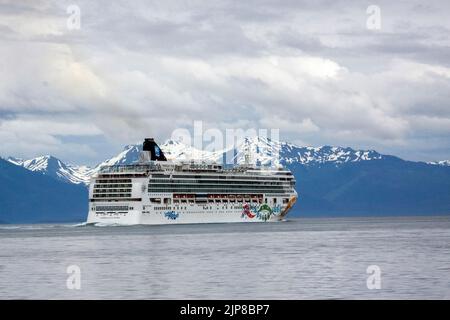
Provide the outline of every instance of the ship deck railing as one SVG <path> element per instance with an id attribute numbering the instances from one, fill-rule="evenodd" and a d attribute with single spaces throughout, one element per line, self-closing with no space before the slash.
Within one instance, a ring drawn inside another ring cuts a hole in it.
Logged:
<path id="1" fill-rule="evenodd" d="M 282 171 L 282 168 L 277 168 L 260 166 L 260 167 L 245 165 L 240 165 L 233 167 L 224 167 L 218 164 L 183 162 L 162 162 L 152 161 L 145 164 L 130 164 L 106 166 L 101 167 L 99 171 L 100 174 L 109 173 L 139 173 L 159 171 L 195 172 L 200 171 L 205 172 L 205 171 L 229 173 L 252 171 Z"/>

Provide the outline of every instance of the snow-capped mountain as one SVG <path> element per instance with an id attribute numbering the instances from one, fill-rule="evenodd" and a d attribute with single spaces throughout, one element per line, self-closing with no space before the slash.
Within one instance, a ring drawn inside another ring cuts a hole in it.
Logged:
<path id="1" fill-rule="evenodd" d="M 225 148 L 222 150 L 214 151 L 200 150 L 193 147 L 174 140 L 168 140 L 160 146 L 168 160 L 188 160 L 211 161 L 221 163 L 225 160 L 230 164 L 234 163 L 243 164 L 246 160 L 246 155 L 248 155 L 247 161 L 254 164 L 268 165 L 272 164 L 276 165 L 280 163 L 285 164 L 299 163 L 304 165 L 330 163 L 340 164 L 348 162 L 353 162 L 375 160 L 382 159 L 384 156 L 373 150 L 356 150 L 349 148 L 325 146 L 319 147 L 300 147 L 290 143 L 275 141 L 269 139 L 257 137 L 250 137 L 244 139 L 234 147 Z M 116 156 L 100 164 L 98 167 L 106 165 L 130 164 L 138 160 L 139 154 L 142 149 L 142 145 L 129 145 L 120 153 Z"/>
<path id="2" fill-rule="evenodd" d="M 137 145 L 128 145 L 117 155 L 109 159 L 108 159 L 94 167 L 84 166 L 79 166 L 67 164 L 55 157 L 48 155 L 26 160 L 18 158 L 12 157 L 7 158 L 6 160 L 16 165 L 21 166 L 31 171 L 38 172 L 65 182 L 88 185 L 91 177 L 103 166 L 110 165 L 131 164 L 137 160 L 142 147 Z"/>
<path id="3" fill-rule="evenodd" d="M 94 170 L 97 171 L 100 167 L 110 165 L 123 165 L 130 164 L 138 160 L 140 152 L 142 151 L 142 146 L 137 144 L 135 145 L 129 145 L 125 146 L 122 152 L 121 152 L 117 155 L 111 158 L 106 160 L 95 167 Z"/>
<path id="4" fill-rule="evenodd" d="M 12 157 L 7 158 L 6 160 L 16 165 L 21 166 L 31 171 L 39 172 L 65 182 L 78 184 L 82 183 L 88 185 L 91 177 L 103 166 L 110 165 L 131 164 L 137 160 L 142 147 L 135 145 L 127 145 L 121 153 L 109 159 L 108 159 L 94 167 L 84 166 L 78 166 L 64 163 L 58 158 L 48 155 L 26 160 L 18 158 Z"/>
<path id="5" fill-rule="evenodd" d="M 168 160 L 194 160 L 211 161 L 220 162 L 223 150 L 214 151 L 200 150 L 193 147 L 171 139 L 170 139 L 160 146 L 165 155 Z"/>
<path id="6" fill-rule="evenodd" d="M 450 160 L 441 160 L 443 161 L 432 162 L 428 162 L 428 164 L 443 166 L 450 166 Z"/>
<path id="7" fill-rule="evenodd" d="M 221 156 L 223 151 L 213 152 L 203 151 L 174 140 L 168 140 L 160 146 L 168 160 L 180 160 L 217 161 Z M 115 165 L 123 165 L 135 163 L 139 160 L 139 156 L 142 150 L 142 144 L 137 144 L 133 145 L 129 145 L 125 146 L 122 152 L 111 158 L 97 165 L 92 171 L 97 172 L 102 166 Z"/>
<path id="8" fill-rule="evenodd" d="M 52 177 L 62 181 L 77 184 L 83 183 L 87 184 L 94 170 L 86 166 L 76 166 L 64 163 L 60 160 L 50 155 L 46 155 L 35 158 L 26 160 L 10 157 L 6 160 L 16 165 L 21 166 L 31 171 L 38 172 Z"/>
<path id="9" fill-rule="evenodd" d="M 382 159 L 384 156 L 372 150 L 356 150 L 349 148 L 325 146 L 319 147 L 302 147 L 292 144 L 259 137 L 247 137 L 234 146 L 215 151 L 201 150 L 174 140 L 168 140 L 160 146 L 168 160 L 188 160 L 203 161 L 233 164 L 242 164 L 246 162 L 266 166 L 283 164 L 290 165 L 294 164 L 311 165 L 330 163 L 337 165 L 349 162 L 356 162 Z M 131 164 L 137 162 L 142 148 L 141 144 L 124 146 L 123 151 L 92 168 L 87 166 L 78 166 L 67 164 L 56 158 L 48 155 L 26 160 L 11 157 L 6 160 L 12 163 L 21 166 L 32 171 L 39 172 L 66 182 L 88 184 L 91 176 L 97 173 L 102 166 Z"/>
<path id="10" fill-rule="evenodd" d="M 237 163 L 245 163 L 245 154 L 250 154 L 250 163 L 259 163 L 262 165 L 279 164 L 291 164 L 296 163 L 306 165 L 330 163 L 339 164 L 350 162 L 376 160 L 383 159 L 382 155 L 373 150 L 355 150 L 351 148 L 335 147 L 330 146 L 312 147 L 308 146 L 302 147 L 285 142 L 275 141 L 269 139 L 256 137 L 246 138 L 241 145 L 237 147 Z"/>

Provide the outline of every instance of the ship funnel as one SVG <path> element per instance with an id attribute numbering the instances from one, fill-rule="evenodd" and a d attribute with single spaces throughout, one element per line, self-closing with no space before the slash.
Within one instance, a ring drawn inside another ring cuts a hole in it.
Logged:
<path id="1" fill-rule="evenodd" d="M 167 161 L 167 160 L 164 154 L 160 148 L 156 143 L 153 138 L 147 138 L 144 140 L 143 147 L 143 151 L 144 157 L 148 159 L 149 160 L 156 161 L 154 160 L 161 161 Z"/>

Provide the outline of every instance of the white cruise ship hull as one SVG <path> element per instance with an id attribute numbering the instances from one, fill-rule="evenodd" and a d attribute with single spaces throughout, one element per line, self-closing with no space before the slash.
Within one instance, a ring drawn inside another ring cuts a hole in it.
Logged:
<path id="1" fill-rule="evenodd" d="M 187 224 L 208 223 L 229 223 L 248 222 L 252 223 L 263 222 L 274 222 L 284 220 L 296 199 L 296 194 L 290 196 L 290 201 L 284 205 L 273 205 L 240 203 L 224 205 L 215 203 L 202 205 L 192 204 L 185 204 L 178 206 L 156 207 L 149 205 L 145 206 L 141 204 L 133 203 L 99 204 L 92 206 L 87 219 L 87 224 L 139 225 Z M 133 206 L 133 210 L 119 211 L 124 208 Z M 111 210 L 98 211 L 104 207 Z"/>

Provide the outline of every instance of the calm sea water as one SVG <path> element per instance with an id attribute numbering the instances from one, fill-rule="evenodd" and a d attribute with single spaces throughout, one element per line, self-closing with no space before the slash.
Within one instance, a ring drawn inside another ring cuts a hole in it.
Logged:
<path id="1" fill-rule="evenodd" d="M 282 223 L 166 226 L 103 227 L 64 225 L 0 225 L 0 298 L 5 299 L 164 299 L 168 298 L 205 299 L 388 299 L 398 298 L 413 299 L 425 298 L 450 299 L 450 217 L 402 218 L 295 219 Z M 369 265 L 377 265 L 381 272 L 381 289 L 368 289 L 366 281 L 369 276 L 366 272 Z M 68 277 L 67 268 L 72 265 L 79 266 L 81 290 L 68 289 L 66 282 Z"/>

